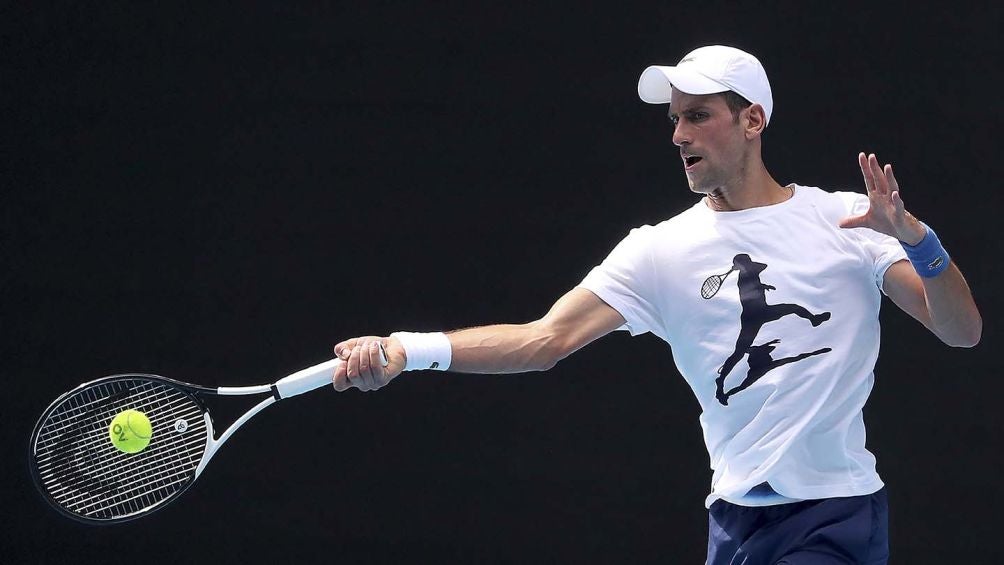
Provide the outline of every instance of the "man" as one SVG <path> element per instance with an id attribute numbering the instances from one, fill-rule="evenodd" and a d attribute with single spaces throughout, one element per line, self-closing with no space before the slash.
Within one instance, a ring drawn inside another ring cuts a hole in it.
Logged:
<path id="1" fill-rule="evenodd" d="M 769 82 L 758 59 L 730 46 L 707 46 L 691 52 L 674 67 L 648 67 L 639 80 L 639 94 L 646 103 L 667 103 L 690 189 L 703 197 L 692 208 L 657 225 L 635 229 L 575 288 L 559 299 L 544 317 L 528 324 L 487 326 L 448 333 L 395 333 L 388 337 L 358 337 L 336 344 L 334 353 L 344 360 L 333 376 L 335 390 L 381 388 L 404 370 L 433 369 L 472 373 L 509 373 L 546 369 L 597 338 L 621 327 L 635 335 L 651 331 L 671 344 L 676 363 L 703 407 L 701 422 L 714 471 L 708 505 L 710 518 L 708 563 L 885 563 L 888 558 L 886 493 L 866 446 L 862 410 L 872 386 L 879 339 L 878 312 L 882 293 L 951 346 L 973 347 L 979 340 L 983 324 L 966 282 L 932 231 L 906 211 L 891 164 L 881 167 L 875 155 L 857 157 L 868 196 L 775 182 L 761 160 L 761 135 L 774 109 Z"/>

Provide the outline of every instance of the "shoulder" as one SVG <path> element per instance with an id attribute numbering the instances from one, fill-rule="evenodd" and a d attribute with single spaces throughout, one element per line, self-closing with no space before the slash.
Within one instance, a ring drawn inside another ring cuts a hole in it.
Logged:
<path id="1" fill-rule="evenodd" d="M 816 208 L 827 218 L 833 218 L 838 220 L 849 215 L 863 213 L 868 207 L 868 198 L 865 194 L 847 191 L 830 191 L 815 187 L 796 185 L 796 190 L 800 191 L 808 204 Z"/>
<path id="2" fill-rule="evenodd" d="M 676 234 L 683 233 L 706 221 L 707 212 L 703 204 L 700 200 L 697 204 L 667 219 L 655 224 L 647 224 L 632 228 L 623 241 L 630 241 L 637 244 L 650 244 L 668 237 L 672 237 Z"/>
<path id="3" fill-rule="evenodd" d="M 665 236 L 688 232 L 699 226 L 712 224 L 710 221 L 712 213 L 709 208 L 705 205 L 703 199 L 698 201 L 693 205 L 679 213 L 653 226 L 645 226 L 651 236 Z"/>

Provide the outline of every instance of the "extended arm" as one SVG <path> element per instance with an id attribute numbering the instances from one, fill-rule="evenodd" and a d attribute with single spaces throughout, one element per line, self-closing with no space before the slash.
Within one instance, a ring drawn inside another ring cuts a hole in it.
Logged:
<path id="1" fill-rule="evenodd" d="M 451 371 L 470 373 L 511 373 L 546 370 L 578 349 L 623 325 L 626 321 L 620 314 L 587 289 L 575 288 L 560 298 L 545 316 L 538 320 L 523 324 L 506 324 L 469 328 L 448 333 L 452 354 Z M 392 337 L 365 336 L 344 341 L 335 346 L 335 354 L 348 362 L 339 365 L 334 376 L 334 388 L 340 391 L 355 386 L 361 390 L 374 390 L 385 385 L 402 371 L 406 362 L 405 352 L 399 341 Z M 384 345 L 389 363 L 385 368 L 379 361 L 378 342 Z"/>
<path id="2" fill-rule="evenodd" d="M 979 342 L 982 331 L 982 320 L 967 283 L 954 262 L 934 277 L 920 277 L 909 261 L 899 261 L 888 268 L 883 281 L 883 289 L 896 305 L 921 322 L 945 343 L 952 346 L 971 347 Z M 870 202 L 869 210 L 863 215 L 843 219 L 840 225 L 847 228 L 866 227 L 896 238 L 910 245 L 916 245 L 926 236 L 926 230 L 917 219 L 906 211 L 891 165 L 880 166 L 874 153 L 868 157 L 861 153 L 859 160 Z"/>

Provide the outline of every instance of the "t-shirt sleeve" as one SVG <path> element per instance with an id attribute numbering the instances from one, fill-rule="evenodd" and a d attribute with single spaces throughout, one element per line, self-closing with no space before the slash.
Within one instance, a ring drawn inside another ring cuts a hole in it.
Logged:
<path id="1" fill-rule="evenodd" d="M 876 285 L 882 289 L 885 272 L 895 262 L 906 259 L 906 255 L 899 241 L 895 238 L 867 228 L 854 228 L 853 231 L 873 265 L 873 273 Z M 849 215 L 860 215 L 866 213 L 870 205 L 867 195 L 855 193 L 846 193 L 851 197 Z"/>
<path id="2" fill-rule="evenodd" d="M 578 286 L 592 292 L 622 315 L 626 321 L 625 326 L 619 329 L 627 329 L 632 336 L 651 332 L 661 335 L 659 318 L 653 292 L 654 274 L 651 245 L 651 227 L 633 229 L 611 252 L 601 264 L 593 268 Z"/>

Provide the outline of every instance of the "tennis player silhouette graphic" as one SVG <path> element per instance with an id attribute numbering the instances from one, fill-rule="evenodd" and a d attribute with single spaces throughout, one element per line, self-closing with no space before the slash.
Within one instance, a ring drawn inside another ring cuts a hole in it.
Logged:
<path id="1" fill-rule="evenodd" d="M 803 307 L 795 304 L 767 304 L 765 291 L 777 289 L 760 281 L 760 273 L 767 268 L 766 264 L 753 261 L 748 254 L 742 253 L 733 257 L 733 269 L 738 271 L 738 285 L 742 310 L 740 317 L 741 328 L 734 351 L 719 369 L 716 381 L 716 398 L 723 405 L 727 405 L 729 397 L 747 388 L 768 372 L 780 366 L 831 351 L 829 347 L 775 360 L 770 354 L 781 340 L 775 339 L 760 345 L 752 345 L 764 324 L 792 314 L 808 320 L 815 328 L 830 318 L 830 312 L 813 314 Z M 744 355 L 748 355 L 747 360 L 749 368 L 746 378 L 737 386 L 725 392 L 724 384 L 726 378 Z"/>

